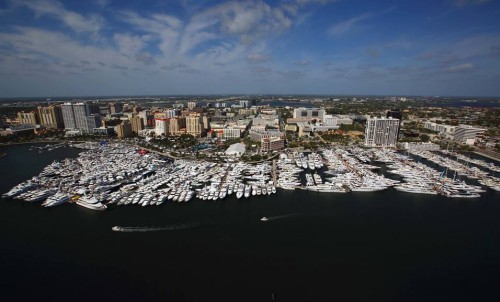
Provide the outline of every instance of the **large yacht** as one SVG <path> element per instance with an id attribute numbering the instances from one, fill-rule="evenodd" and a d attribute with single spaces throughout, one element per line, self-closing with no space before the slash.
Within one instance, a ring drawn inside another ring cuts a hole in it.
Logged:
<path id="1" fill-rule="evenodd" d="M 49 197 L 46 201 L 42 203 L 42 206 L 47 207 L 53 207 L 67 202 L 72 199 L 72 195 L 62 192 L 57 192 L 57 193 Z"/>
<path id="2" fill-rule="evenodd" d="M 107 206 L 102 204 L 95 196 L 89 196 L 85 195 L 78 199 L 76 203 L 81 206 L 85 207 L 89 209 L 96 210 L 104 210 L 108 207 Z"/>

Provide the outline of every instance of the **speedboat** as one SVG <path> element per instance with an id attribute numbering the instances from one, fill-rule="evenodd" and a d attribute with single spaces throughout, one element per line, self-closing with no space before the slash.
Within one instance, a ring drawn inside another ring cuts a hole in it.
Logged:
<path id="1" fill-rule="evenodd" d="M 268 218 L 264 216 L 264 218 L 263 216 L 260 220 L 264 222 L 267 222 L 269 219 Z"/>

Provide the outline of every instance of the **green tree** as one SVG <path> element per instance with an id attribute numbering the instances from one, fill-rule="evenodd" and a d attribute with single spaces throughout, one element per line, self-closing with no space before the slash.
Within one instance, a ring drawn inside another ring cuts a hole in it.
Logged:
<path id="1" fill-rule="evenodd" d="M 426 134 L 421 134 L 420 137 L 421 141 L 424 142 L 429 142 L 430 138 L 430 136 Z"/>

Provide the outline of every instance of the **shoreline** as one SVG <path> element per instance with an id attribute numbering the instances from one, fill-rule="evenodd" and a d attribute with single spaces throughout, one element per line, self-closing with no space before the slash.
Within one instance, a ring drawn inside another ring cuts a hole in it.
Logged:
<path id="1" fill-rule="evenodd" d="M 493 156 L 482 153 L 475 151 L 472 152 L 483 157 L 496 161 L 496 162 L 500 162 L 500 159 L 498 158 L 493 157 Z"/>
<path id="2" fill-rule="evenodd" d="M 7 146 L 21 145 L 28 144 L 41 144 L 46 143 L 44 144 L 51 143 L 59 143 L 68 142 L 70 141 L 62 140 L 52 140 L 50 141 L 30 141 L 24 142 L 6 143 L 0 143 L 0 147 Z M 71 142 L 78 143 L 82 143 L 87 141 L 73 141 Z"/>

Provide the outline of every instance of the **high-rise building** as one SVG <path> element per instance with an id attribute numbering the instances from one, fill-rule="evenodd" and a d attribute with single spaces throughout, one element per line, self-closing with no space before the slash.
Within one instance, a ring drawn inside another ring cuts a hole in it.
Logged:
<path id="1" fill-rule="evenodd" d="M 181 112 L 179 109 L 167 109 L 169 110 L 165 110 L 164 112 L 167 118 L 173 118 L 179 116 L 180 116 Z"/>
<path id="2" fill-rule="evenodd" d="M 137 134 L 140 131 L 144 129 L 144 122 L 142 118 L 138 116 L 134 116 L 133 118 L 132 116 L 131 122 L 132 128 L 132 132 Z"/>
<path id="3" fill-rule="evenodd" d="M 76 128 L 78 129 L 82 129 L 86 128 L 87 123 L 87 119 L 86 118 L 89 114 L 88 105 L 87 107 L 85 103 L 77 103 L 73 104 L 73 109 L 75 120 Z"/>
<path id="4" fill-rule="evenodd" d="M 71 103 L 65 103 L 61 105 L 61 106 L 64 128 L 67 129 L 76 129 L 76 123 L 73 108 L 73 104 Z"/>
<path id="5" fill-rule="evenodd" d="M 54 129 L 63 128 L 64 126 L 61 107 L 55 105 L 51 105 L 46 107 L 38 106 L 37 110 L 39 119 L 41 125 L 45 126 L 46 128 L 50 128 Z"/>
<path id="6" fill-rule="evenodd" d="M 61 105 L 64 124 L 65 129 L 80 129 L 84 133 L 92 133 L 94 128 L 101 126 L 101 120 L 99 112 L 99 108 L 96 104 L 82 103 L 65 103 Z"/>
<path id="7" fill-rule="evenodd" d="M 156 136 L 166 136 L 168 135 L 169 127 L 169 119 L 165 118 L 157 117 L 155 119 L 155 132 Z"/>
<path id="8" fill-rule="evenodd" d="M 35 111 L 30 112 L 26 112 L 22 111 L 17 113 L 17 116 L 20 124 L 33 125 L 35 125 L 39 123 L 37 115 Z"/>
<path id="9" fill-rule="evenodd" d="M 114 114 L 119 113 L 123 111 L 123 105 L 121 103 L 117 102 L 118 103 L 110 103 L 109 106 L 110 114 Z"/>
<path id="10" fill-rule="evenodd" d="M 392 118 L 369 118 L 366 123 L 365 134 L 365 145 L 371 147 L 396 147 L 397 137 L 398 139 L 399 120 Z"/>
<path id="11" fill-rule="evenodd" d="M 398 138 L 399 136 L 402 122 L 402 114 L 400 110 L 398 109 L 393 109 L 388 111 L 387 110 L 386 116 L 387 118 L 391 117 L 399 120 L 398 133 Z"/>
<path id="12" fill-rule="evenodd" d="M 148 110 L 144 110 L 140 112 L 139 112 L 138 116 L 142 118 L 145 126 L 151 127 L 154 126 L 154 114 L 152 114 L 152 112 Z"/>
<path id="13" fill-rule="evenodd" d="M 117 131 L 118 138 L 126 138 L 131 136 L 132 134 L 132 126 L 129 121 L 123 121 L 121 124 L 116 127 Z"/>
<path id="14" fill-rule="evenodd" d="M 240 107 L 245 108 L 249 108 L 250 106 L 250 101 L 246 100 L 241 100 L 239 101 Z"/>
<path id="15" fill-rule="evenodd" d="M 81 129 L 83 133 L 92 133 L 94 132 L 93 129 L 96 128 L 100 127 L 102 123 L 100 114 L 94 113 L 91 114 L 85 117 L 85 123 L 84 127 L 80 128 Z"/>
<path id="16" fill-rule="evenodd" d="M 186 133 L 190 134 L 194 136 L 200 136 L 204 131 L 205 130 L 203 120 L 203 116 L 200 114 L 193 114 L 186 117 Z"/>
<path id="17" fill-rule="evenodd" d="M 178 136 L 184 134 L 186 129 L 186 118 L 182 117 L 177 117 L 179 118 L 174 118 L 170 119 L 169 128 L 169 134 L 174 136 Z"/>
<path id="18" fill-rule="evenodd" d="M 190 110 L 193 110 L 196 106 L 196 102 L 190 101 L 192 102 L 188 102 L 187 104 L 187 108 Z"/>
<path id="19" fill-rule="evenodd" d="M 140 106 L 136 105 L 135 105 L 132 110 L 133 115 L 134 114 L 138 114 L 142 109 Z"/>
<path id="20" fill-rule="evenodd" d="M 209 131 L 210 129 L 210 118 L 208 116 L 204 115 L 202 119 L 203 121 L 203 126 L 205 131 Z"/>

